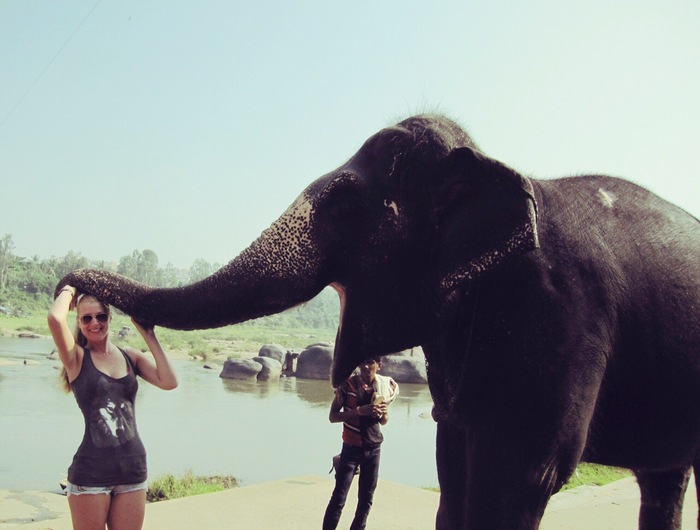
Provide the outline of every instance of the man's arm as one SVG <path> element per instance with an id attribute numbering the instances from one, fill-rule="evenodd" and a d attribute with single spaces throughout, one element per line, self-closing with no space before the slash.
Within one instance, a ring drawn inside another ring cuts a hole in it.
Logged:
<path id="1" fill-rule="evenodd" d="M 376 408 L 373 412 L 378 419 L 378 420 L 381 425 L 385 425 L 389 419 L 388 412 L 388 408 L 389 408 L 387 403 L 382 401 L 382 402 L 374 406 Z"/>
<path id="2" fill-rule="evenodd" d="M 356 419 L 360 416 L 369 416 L 375 413 L 374 409 L 376 405 L 369 404 L 357 407 L 353 409 L 344 409 L 344 401 L 339 389 L 336 390 L 335 396 L 331 404 L 329 414 L 329 421 L 332 423 L 346 422 L 351 420 Z"/>
<path id="3" fill-rule="evenodd" d="M 332 423 L 336 423 L 346 421 L 347 417 L 347 411 L 340 411 L 343 407 L 342 398 L 338 389 L 336 389 L 334 398 L 331 403 L 329 415 L 329 421 Z"/>

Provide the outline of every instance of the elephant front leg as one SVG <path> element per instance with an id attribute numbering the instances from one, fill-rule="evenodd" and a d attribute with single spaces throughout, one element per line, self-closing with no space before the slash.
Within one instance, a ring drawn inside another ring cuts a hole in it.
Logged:
<path id="1" fill-rule="evenodd" d="M 437 428 L 437 464 L 441 490 L 440 502 L 436 520 L 436 530 L 537 530 L 548 500 L 575 467 L 575 451 L 555 451 L 544 457 L 542 452 L 514 451 L 512 447 L 505 448 L 502 440 L 475 437 L 447 422 L 439 422 Z"/>
<path id="2" fill-rule="evenodd" d="M 438 478 L 440 485 L 440 499 L 436 519 L 436 530 L 442 530 L 462 529 L 465 520 L 467 467 L 466 440 L 464 431 L 456 428 L 447 422 L 439 421 L 437 425 L 436 448 L 436 458 Z"/>
<path id="3" fill-rule="evenodd" d="M 664 471 L 654 471 L 634 470 L 641 492 L 641 504 L 639 516 L 639 530 L 680 530 L 683 502 L 691 471 L 691 467 Z"/>

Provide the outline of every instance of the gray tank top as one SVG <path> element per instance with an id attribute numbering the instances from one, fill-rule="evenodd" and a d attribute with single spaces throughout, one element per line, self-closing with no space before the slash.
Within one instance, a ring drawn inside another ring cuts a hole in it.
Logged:
<path id="1" fill-rule="evenodd" d="M 127 376 L 117 379 L 113 378 L 98 370 L 93 363 L 90 351 L 85 349 L 80 373 L 70 385 L 85 421 L 85 429 L 83 439 L 68 470 L 68 480 L 74 484 L 84 486 L 109 486 L 144 482 L 147 478 L 146 452 L 137 430 L 135 416 L 135 399 L 138 388 L 135 366 L 124 350 L 120 350 L 126 361 L 128 370 Z"/>

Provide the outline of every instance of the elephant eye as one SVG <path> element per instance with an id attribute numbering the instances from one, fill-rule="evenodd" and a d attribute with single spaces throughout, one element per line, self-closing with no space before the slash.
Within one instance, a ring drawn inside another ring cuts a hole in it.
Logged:
<path id="1" fill-rule="evenodd" d="M 348 194 L 330 206 L 329 211 L 330 214 L 339 218 L 346 217 L 357 217 L 362 210 L 363 201 L 355 194 Z"/>

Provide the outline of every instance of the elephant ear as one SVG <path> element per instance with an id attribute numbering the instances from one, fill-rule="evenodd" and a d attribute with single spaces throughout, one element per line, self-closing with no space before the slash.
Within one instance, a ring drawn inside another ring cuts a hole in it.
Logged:
<path id="1" fill-rule="evenodd" d="M 526 253 L 539 247 L 537 231 L 537 207 L 531 182 L 511 168 L 468 147 L 461 147 L 452 151 L 444 161 L 437 190 L 433 197 L 432 213 L 437 232 L 435 243 L 439 276 L 443 293 L 448 294 L 461 285 L 492 269 L 510 257 Z"/>

